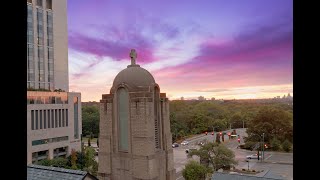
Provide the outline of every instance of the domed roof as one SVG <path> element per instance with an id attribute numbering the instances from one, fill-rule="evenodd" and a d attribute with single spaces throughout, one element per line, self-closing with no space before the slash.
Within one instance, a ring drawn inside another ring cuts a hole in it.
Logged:
<path id="1" fill-rule="evenodd" d="M 113 82 L 113 85 L 111 89 L 114 93 L 115 88 L 117 88 L 120 84 L 124 83 L 131 90 L 135 90 L 148 87 L 154 85 L 155 83 L 154 77 L 145 69 L 140 67 L 140 65 L 136 64 L 137 53 L 133 48 L 130 53 L 131 63 L 131 64 L 127 66 L 127 68 L 119 72 L 115 78 Z"/>
<path id="2" fill-rule="evenodd" d="M 151 73 L 146 70 L 147 69 L 142 68 L 138 65 L 129 65 L 127 68 L 118 73 L 113 82 L 113 87 L 115 87 L 122 83 L 124 83 L 132 87 L 151 86 L 155 82 L 154 78 L 151 74 Z"/>

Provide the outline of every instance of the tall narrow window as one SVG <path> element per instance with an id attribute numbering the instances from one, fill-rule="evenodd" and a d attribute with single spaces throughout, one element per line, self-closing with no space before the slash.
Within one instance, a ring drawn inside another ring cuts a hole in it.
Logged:
<path id="1" fill-rule="evenodd" d="M 68 128 L 68 109 L 66 109 L 66 125 Z"/>
<path id="2" fill-rule="evenodd" d="M 38 6 L 42 7 L 42 0 L 37 0 L 37 6 Z"/>
<path id="3" fill-rule="evenodd" d="M 50 110 L 46 110 L 49 112 L 47 112 L 48 116 L 48 128 L 52 127 L 50 126 L 51 124 L 50 118 L 51 120 L 50 116 L 51 118 L 50 114 Z"/>
<path id="4" fill-rule="evenodd" d="M 54 110 L 52 108 L 51 113 L 51 124 L 52 124 L 51 128 L 54 128 Z"/>
<path id="5" fill-rule="evenodd" d="M 61 109 L 59 109 L 59 116 L 58 114 L 59 120 L 59 127 L 63 126 L 61 124 L 62 117 L 61 119 Z"/>
<path id="6" fill-rule="evenodd" d="M 162 148 L 160 146 L 160 126 L 159 109 L 159 100 L 160 96 L 158 95 L 160 95 L 159 90 L 156 86 L 155 88 L 154 97 L 154 119 L 155 127 L 154 125 L 155 129 L 155 147 L 158 149 Z"/>
<path id="7" fill-rule="evenodd" d="M 43 110 L 43 116 L 44 122 L 43 120 L 44 125 L 44 129 L 48 128 L 47 127 L 47 121 L 46 110 Z"/>
<path id="8" fill-rule="evenodd" d="M 42 122 L 42 110 L 39 110 L 39 117 L 40 125 L 40 129 L 44 128 L 43 127 Z"/>
<path id="9" fill-rule="evenodd" d="M 65 111 L 66 110 L 62 109 L 62 127 L 65 127 Z"/>
<path id="10" fill-rule="evenodd" d="M 55 110 L 55 128 L 59 127 L 58 126 L 58 113 L 56 108 Z"/>
<path id="11" fill-rule="evenodd" d="M 128 151 L 128 128 L 129 108 L 129 104 L 128 99 L 129 101 L 127 90 L 126 92 L 125 88 L 119 88 L 117 93 L 118 95 L 118 113 L 119 119 L 118 117 L 119 135 L 119 150 L 122 151 Z"/>
<path id="12" fill-rule="evenodd" d="M 34 110 L 31 110 L 31 129 L 34 130 L 35 129 L 34 124 L 35 124 L 34 121 Z"/>
<path id="13" fill-rule="evenodd" d="M 46 0 L 46 8 L 52 10 L 52 0 Z"/>
<path id="14" fill-rule="evenodd" d="M 79 130 L 78 125 L 79 127 L 78 118 L 78 97 L 74 97 L 74 102 L 73 100 L 74 104 L 74 137 L 75 139 L 79 139 L 79 132 L 78 128 Z"/>
<path id="15" fill-rule="evenodd" d="M 38 110 L 35 110 L 36 120 L 36 128 L 34 129 L 38 130 Z"/>

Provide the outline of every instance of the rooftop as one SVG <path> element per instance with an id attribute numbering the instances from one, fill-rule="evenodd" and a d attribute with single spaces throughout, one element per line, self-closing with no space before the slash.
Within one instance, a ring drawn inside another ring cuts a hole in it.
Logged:
<path id="1" fill-rule="evenodd" d="M 30 180 L 55 180 L 59 179 L 60 180 L 82 180 L 86 178 L 87 179 L 97 180 L 98 179 L 85 171 L 67 169 L 55 167 L 44 166 L 31 164 L 27 166 L 27 179 Z"/>

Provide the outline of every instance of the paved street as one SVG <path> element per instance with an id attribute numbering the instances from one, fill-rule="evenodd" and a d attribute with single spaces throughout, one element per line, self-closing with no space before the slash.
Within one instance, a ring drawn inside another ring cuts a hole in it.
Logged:
<path id="1" fill-rule="evenodd" d="M 262 173 L 257 174 L 257 176 L 272 177 L 276 176 L 280 176 L 286 179 L 293 179 L 293 164 L 292 166 L 293 158 L 293 153 L 285 153 L 265 151 L 265 162 L 258 162 L 258 160 L 254 159 L 249 160 L 249 168 L 252 169 L 259 170 L 259 171 L 263 170 Z M 174 161 L 177 174 L 177 179 L 182 180 L 183 178 L 181 172 L 186 164 L 190 159 L 187 158 L 185 151 L 185 149 L 192 147 L 196 147 L 197 143 L 205 139 L 209 142 L 213 142 L 215 139 L 215 135 L 213 136 L 208 133 L 208 135 L 202 136 L 189 141 L 189 145 L 185 146 L 180 146 L 174 149 Z M 225 142 L 223 142 L 227 147 L 235 152 L 235 158 L 238 162 L 237 169 L 248 169 L 248 164 L 246 161 L 246 156 L 257 153 L 254 151 L 240 149 L 237 148 L 239 144 L 237 138 L 229 140 L 228 136 L 226 134 L 225 138 Z M 237 129 L 237 134 L 239 134 L 241 138 L 241 143 L 243 143 L 243 136 L 247 136 L 245 129 Z M 230 130 L 226 132 L 231 132 Z"/>

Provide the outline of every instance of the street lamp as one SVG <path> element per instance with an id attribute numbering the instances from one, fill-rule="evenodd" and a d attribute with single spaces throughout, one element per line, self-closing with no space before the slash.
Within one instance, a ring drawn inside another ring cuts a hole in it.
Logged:
<path id="1" fill-rule="evenodd" d="M 249 170 L 249 160 L 246 160 L 247 163 L 248 161 L 248 172 Z"/>
<path id="2" fill-rule="evenodd" d="M 264 133 L 263 133 L 261 138 L 261 135 L 255 134 L 253 133 L 252 132 L 250 136 L 256 135 L 257 136 L 260 138 L 260 145 L 262 141 L 262 154 L 261 163 L 264 159 Z M 259 153 L 258 156 L 259 158 Z"/>

